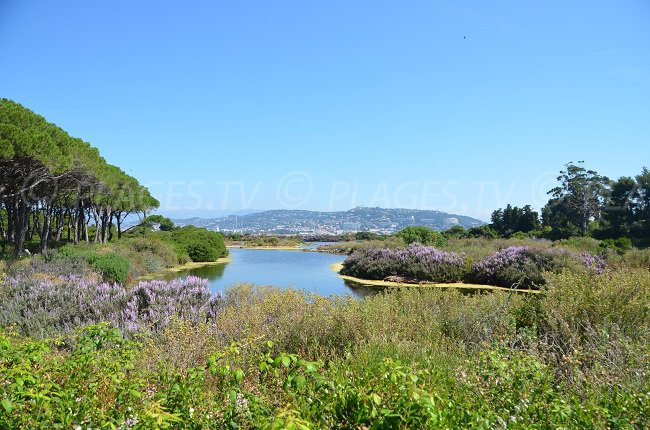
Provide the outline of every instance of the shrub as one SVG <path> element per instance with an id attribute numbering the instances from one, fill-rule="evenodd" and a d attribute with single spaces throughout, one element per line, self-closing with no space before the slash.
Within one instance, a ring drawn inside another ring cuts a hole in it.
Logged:
<path id="1" fill-rule="evenodd" d="M 14 326 L 22 334 L 35 337 L 52 336 L 72 330 L 77 327 L 92 323 L 109 322 L 114 326 L 130 332 L 141 330 L 160 330 L 175 316 L 183 320 L 194 322 L 204 322 L 214 318 L 220 305 L 220 296 L 212 296 L 207 287 L 207 281 L 196 277 L 189 277 L 181 280 L 141 282 L 129 291 L 117 284 L 98 283 L 94 280 L 74 276 L 60 277 L 30 276 L 32 277 L 10 277 L 5 281 L 9 287 L 0 308 L 0 326 Z"/>
<path id="2" fill-rule="evenodd" d="M 107 320 L 119 322 L 121 313 L 126 304 L 127 294 L 123 287 L 116 284 L 99 284 L 95 280 L 71 276 L 67 277 L 11 277 L 7 281 L 10 288 L 0 308 L 0 325 L 12 326 L 22 334 L 35 337 L 54 336 L 87 324 Z"/>
<path id="3" fill-rule="evenodd" d="M 215 261 L 219 258 L 219 254 L 215 248 L 211 248 L 202 243 L 192 243 L 187 246 L 187 250 L 188 254 L 192 261 L 197 262 L 206 262 Z"/>
<path id="4" fill-rule="evenodd" d="M 601 243 L 600 241 L 591 237 L 584 237 L 580 236 L 578 237 L 572 237 L 567 239 L 563 239 L 553 243 L 553 247 L 558 247 L 575 250 L 579 252 L 586 251 L 592 254 L 595 254 L 602 250 Z"/>
<path id="5" fill-rule="evenodd" d="M 367 279 L 380 280 L 390 276 L 398 276 L 410 278 L 421 281 L 442 282 L 457 282 L 463 279 L 465 268 L 465 256 L 449 252 L 444 252 L 432 247 L 423 246 L 418 244 L 412 244 L 405 248 L 390 249 L 386 248 L 368 248 L 357 251 L 345 260 L 343 264 L 342 274 Z"/>
<path id="6" fill-rule="evenodd" d="M 127 280 L 128 274 L 129 276 L 130 265 L 127 259 L 119 255 L 111 253 L 105 254 L 87 253 L 86 259 L 92 268 L 102 275 L 103 281 L 110 283 L 115 283 L 124 284 Z"/>
<path id="7" fill-rule="evenodd" d="M 455 237 L 455 238 L 459 238 L 464 236 L 466 232 L 466 229 L 461 225 L 456 225 L 442 232 L 443 235 L 448 238 Z"/>
<path id="8" fill-rule="evenodd" d="M 623 271 L 614 271 L 601 274 L 593 273 L 574 273 L 566 272 L 555 274 L 549 274 L 544 296 L 541 303 L 543 312 L 547 316 L 545 320 L 555 330 L 570 330 L 569 337 L 584 334 L 583 329 L 588 326 L 598 328 L 615 325 L 630 337 L 638 335 L 650 325 L 650 273 L 644 270 L 631 269 Z"/>
<path id="9" fill-rule="evenodd" d="M 117 245 L 124 248 L 128 251 L 136 253 L 147 253 L 161 261 L 161 262 L 166 268 L 177 264 L 178 259 L 173 247 L 163 241 L 152 238 L 127 238 L 117 243 Z"/>
<path id="10" fill-rule="evenodd" d="M 600 247 L 604 249 L 610 249 L 616 252 L 621 255 L 625 253 L 625 251 L 631 250 L 633 246 L 630 238 L 626 237 L 622 237 L 617 239 L 611 239 L 611 238 L 603 240 L 600 244 Z"/>
<path id="11" fill-rule="evenodd" d="M 396 236 L 402 238 L 406 244 L 411 244 L 416 243 L 438 247 L 445 247 L 447 244 L 447 238 L 440 233 L 430 228 L 422 226 L 409 226 L 396 233 Z"/>
<path id="12" fill-rule="evenodd" d="M 480 238 L 495 239 L 499 237 L 499 233 L 488 225 L 482 225 L 484 226 L 473 227 L 468 230 L 465 235 L 467 237 L 477 238 L 482 237 Z"/>
<path id="13" fill-rule="evenodd" d="M 641 250 L 637 249 L 632 249 L 632 250 L 625 252 L 622 257 L 619 258 L 619 265 L 629 268 L 642 268 L 650 270 L 650 249 L 645 249 Z"/>
<path id="14" fill-rule="evenodd" d="M 124 257 L 115 253 L 99 253 L 93 250 L 90 245 L 65 245 L 57 250 L 52 257 L 52 261 L 73 266 L 78 266 L 81 260 L 85 261 L 94 271 L 100 274 L 105 282 L 115 282 L 123 284 L 127 281 L 131 267 L 129 261 Z M 73 269 L 67 273 L 83 273 L 83 271 Z M 64 272 L 56 274 L 67 274 Z"/>
<path id="15" fill-rule="evenodd" d="M 607 266 L 607 262 L 601 257 L 597 255 L 593 255 L 585 251 L 584 250 L 581 254 L 584 264 L 587 269 L 595 272 L 600 274 L 604 272 Z"/>
<path id="16" fill-rule="evenodd" d="M 207 280 L 192 276 L 183 279 L 170 281 L 156 280 L 138 283 L 129 293 L 129 299 L 124 312 L 124 325 L 128 331 L 134 332 L 143 328 L 157 331 L 165 327 L 174 316 L 182 320 L 195 323 L 207 321 L 215 317 L 221 302 L 220 295 L 213 296 L 207 286 Z"/>
<path id="17" fill-rule="evenodd" d="M 551 253 L 524 246 L 510 246 L 473 264 L 468 278 L 473 282 L 510 288 L 514 286 L 521 288 L 538 287 L 544 284 L 543 272 L 556 268 Z"/>
<path id="18" fill-rule="evenodd" d="M 23 277 L 32 276 L 39 274 L 45 274 L 53 276 L 66 276 L 73 274 L 83 277 L 91 277 L 91 274 L 95 274 L 82 253 L 77 253 L 66 256 L 53 252 L 50 257 L 46 258 L 35 257 L 30 259 L 27 265 L 20 267 L 12 267 L 10 274 L 13 276 L 19 276 Z"/>
<path id="19" fill-rule="evenodd" d="M 171 244 L 175 249 L 180 261 L 186 256 L 191 259 L 189 248 L 192 247 L 197 250 L 197 258 L 211 258 L 208 260 L 197 260 L 200 261 L 213 261 L 228 254 L 221 234 L 210 231 L 204 228 L 199 228 L 192 226 L 186 226 L 184 227 L 175 229 L 171 231 L 159 231 L 151 234 L 152 236 L 163 241 Z M 201 253 L 201 249 L 197 248 L 200 244 L 210 251 Z"/>

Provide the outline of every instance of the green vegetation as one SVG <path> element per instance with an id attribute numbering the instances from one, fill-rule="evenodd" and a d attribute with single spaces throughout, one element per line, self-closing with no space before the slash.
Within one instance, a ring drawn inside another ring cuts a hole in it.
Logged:
<path id="1" fill-rule="evenodd" d="M 146 216 L 148 212 L 158 207 L 158 202 L 138 181 L 104 160 L 96 149 L 80 139 L 72 137 L 55 125 L 11 100 L 0 99 L 0 258 L 18 257 L 26 250 L 43 254 L 44 259 L 70 260 L 73 266 L 82 261 L 108 282 L 127 283 L 130 279 L 188 261 L 213 261 L 227 254 L 222 238 L 219 234 L 191 227 L 177 230 L 169 219 L 160 215 Z M 125 232 L 121 226 L 126 217 L 137 213 L 143 222 Z M 57 248 L 67 243 L 59 252 L 48 252 L 49 248 Z M 147 235 L 154 224 L 161 230 Z"/>
<path id="2" fill-rule="evenodd" d="M 396 233 L 396 236 L 404 240 L 406 244 L 418 243 L 422 245 L 429 245 L 437 247 L 443 247 L 447 245 L 447 238 L 440 233 L 427 227 L 419 226 L 410 226 L 412 227 L 407 227 Z"/>
<path id="3" fill-rule="evenodd" d="M 650 341 L 650 274 L 646 269 L 602 274 L 560 274 L 551 276 L 542 296 L 520 296 L 497 292 L 466 296 L 454 291 L 403 289 L 362 300 L 324 298 L 297 291 L 241 286 L 227 291 L 211 324 L 173 319 L 161 330 L 128 335 L 105 325 L 92 325 L 60 338 L 26 339 L 6 329 L 0 334 L 1 428 L 101 427 L 142 428 L 527 428 L 646 428 L 650 422 L 649 376 L 647 346 Z"/>
<path id="4" fill-rule="evenodd" d="M 496 290 L 465 295 L 454 289 L 400 288 L 363 299 L 318 296 L 297 290 L 238 285 L 221 294 L 211 294 L 206 281 L 196 277 L 136 282 L 136 278 L 187 262 L 211 262 L 228 254 L 221 234 L 190 226 L 178 229 L 168 218 L 150 213 L 159 204 L 139 182 L 105 161 L 94 148 L 14 102 L 2 98 L 0 102 L 0 309 L 0 429 L 102 428 L 113 429 L 186 428 L 348 429 L 393 428 L 595 428 L 644 429 L 650 427 L 650 249 L 643 249 L 650 236 L 650 171 L 612 181 L 578 164 L 568 163 L 540 216 L 528 206 L 499 209 L 492 214 L 491 224 L 466 230 L 458 225 L 441 234 L 425 227 L 409 227 L 390 237 L 366 233 L 344 235 L 349 242 L 326 247 L 327 251 L 351 254 L 342 271 L 371 279 L 400 278 L 396 281 L 475 282 L 506 287 L 536 288 L 535 295 Z M 300 239 L 233 235 L 228 243 L 244 246 L 276 247 L 296 245 Z M 122 222 L 133 213 L 142 222 L 125 231 Z M 25 249 L 41 253 L 31 258 L 19 258 Z"/>
<path id="5" fill-rule="evenodd" d="M 257 235 L 244 235 L 236 233 L 225 236 L 228 246 L 255 248 L 295 248 L 302 244 L 303 242 L 300 238 L 291 236 L 279 236 Z"/>
<path id="6" fill-rule="evenodd" d="M 174 228 L 170 231 L 159 231 L 150 233 L 149 237 L 159 240 L 168 244 L 173 247 L 178 256 L 178 262 L 183 263 L 190 261 L 199 262 L 207 262 L 214 261 L 228 254 L 221 234 L 210 231 L 204 228 L 199 228 L 192 226 L 187 226 L 180 228 Z"/>
<path id="7" fill-rule="evenodd" d="M 508 237 L 518 232 L 523 233 L 529 233 L 540 228 L 539 216 L 537 212 L 533 210 L 528 204 L 522 208 L 514 207 L 508 204 L 505 209 L 499 209 L 493 212 L 491 218 L 491 227 L 500 235 L 504 237 Z"/>
<path id="8" fill-rule="evenodd" d="M 7 99 L 0 99 L 0 240 L 13 244 L 13 254 L 19 255 L 23 252 L 26 242 L 34 242 L 37 246 L 31 250 L 45 252 L 49 244 L 59 242 L 64 239 L 77 243 L 81 241 L 108 242 L 113 236 L 114 225 L 117 230 L 117 237 L 121 236 L 121 224 L 129 214 L 149 211 L 158 207 L 158 201 L 150 195 L 147 189 L 117 167 L 106 163 L 97 150 L 81 139 L 71 137 L 65 131 L 17 103 Z"/>

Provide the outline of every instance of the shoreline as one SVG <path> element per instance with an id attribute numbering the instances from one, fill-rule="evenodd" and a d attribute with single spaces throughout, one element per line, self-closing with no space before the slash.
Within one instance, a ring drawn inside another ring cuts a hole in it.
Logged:
<path id="1" fill-rule="evenodd" d="M 219 258 L 218 260 L 209 262 L 190 262 L 183 264 L 166 268 L 159 272 L 153 273 L 135 278 L 132 282 L 146 281 L 149 280 L 156 279 L 168 273 L 175 273 L 183 271 L 202 267 L 225 264 L 232 262 L 232 258 L 229 254 L 228 256 Z"/>
<path id="2" fill-rule="evenodd" d="M 441 283 L 425 282 L 417 284 L 378 280 L 370 280 L 339 274 L 342 267 L 342 263 L 335 263 L 330 266 L 331 270 L 335 272 L 339 277 L 345 280 L 364 287 L 393 288 L 434 288 L 451 289 L 449 288 L 472 290 L 499 291 L 526 293 L 539 294 L 540 290 L 515 289 L 489 285 L 481 284 L 471 284 L 459 282 L 457 283 Z"/>
<path id="3" fill-rule="evenodd" d="M 301 245 L 291 246 L 255 246 L 233 245 L 227 245 L 226 248 L 229 249 L 234 249 L 257 250 L 303 250 L 306 248 L 302 248 Z"/>

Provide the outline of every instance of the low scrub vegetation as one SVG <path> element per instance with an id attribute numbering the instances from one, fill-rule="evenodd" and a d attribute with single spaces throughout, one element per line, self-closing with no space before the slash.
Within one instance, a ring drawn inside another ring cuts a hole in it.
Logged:
<path id="1" fill-rule="evenodd" d="M 225 240 L 229 246 L 270 248 L 279 247 L 297 247 L 304 242 L 300 238 L 288 236 L 249 235 L 246 235 L 235 233 L 226 236 Z"/>
<path id="2" fill-rule="evenodd" d="M 169 231 L 159 231 L 150 234 L 153 238 L 164 242 L 172 246 L 178 257 L 178 262 L 183 263 L 191 261 L 198 262 L 204 262 L 215 261 L 219 258 L 228 255 L 222 235 L 205 229 L 192 226 L 179 227 Z"/>
<path id="3" fill-rule="evenodd" d="M 3 303 L 0 309 L 0 326 L 12 327 L 19 334 L 36 338 L 64 334 L 86 324 L 105 322 L 128 333 L 133 333 L 139 330 L 161 330 L 174 317 L 193 322 L 205 322 L 213 318 L 219 297 L 210 295 L 205 279 L 191 277 L 167 282 L 158 280 L 142 282 L 129 289 L 115 283 L 101 283 L 91 277 L 81 277 L 73 275 L 29 274 L 23 272 L 20 276 L 9 276 L 4 281 L 5 287 L 2 295 Z"/>
<path id="4" fill-rule="evenodd" d="M 244 285 L 230 289 L 215 301 L 209 319 L 202 310 L 198 320 L 178 312 L 179 303 L 160 302 L 155 315 L 141 312 L 147 324 L 118 329 L 108 313 L 92 322 L 107 321 L 93 326 L 77 320 L 79 328 L 56 326 L 45 337 L 5 321 L 0 336 L 0 428 L 106 427 L 125 428 L 628 428 L 646 428 L 650 422 L 650 377 L 647 346 L 650 341 L 650 272 L 632 270 L 574 273 L 566 271 L 549 275 L 541 296 L 525 296 L 502 293 L 463 295 L 455 291 L 403 289 L 357 301 L 350 298 L 325 298 L 303 292 Z M 201 300 L 184 302 L 183 309 L 199 309 L 206 298 L 199 284 L 188 283 L 187 294 Z M 172 285 L 146 283 L 140 288 L 166 292 Z M 50 324 L 26 312 L 34 327 Z M 169 317 L 162 327 L 148 322 Z M 65 307 L 63 299 L 50 307 Z M 78 303 L 91 299 L 81 294 Z M 114 302 L 134 302 L 125 297 Z"/>
<path id="5" fill-rule="evenodd" d="M 103 281 L 108 283 L 131 284 L 140 277 L 158 273 L 168 268 L 189 262 L 211 262 L 228 255 L 221 235 L 201 228 L 183 227 L 167 231 L 151 232 L 144 236 L 140 234 L 126 234 L 121 240 L 103 243 L 92 243 L 65 244 L 42 255 L 37 255 L 27 259 L 9 259 L 7 271 L 16 272 L 28 268 L 33 272 L 41 271 L 52 274 L 70 274 L 83 275 L 90 271 L 97 273 Z"/>
<path id="6" fill-rule="evenodd" d="M 458 282 L 462 280 L 466 271 L 466 260 L 464 256 L 450 252 L 441 251 L 435 248 L 416 244 L 412 244 L 405 248 L 392 249 L 386 248 L 366 248 L 354 253 L 344 261 L 341 273 L 365 279 L 383 279 L 390 276 L 398 276 L 422 281 L 441 282 Z"/>
<path id="7" fill-rule="evenodd" d="M 557 273 L 565 269 L 581 270 L 585 268 L 602 272 L 604 268 L 602 260 L 586 252 L 579 256 L 563 249 L 547 249 L 522 246 L 510 246 L 478 261 L 472 265 L 471 269 L 466 275 L 466 279 L 471 282 L 504 287 L 533 288 L 538 288 L 545 283 L 546 273 Z"/>
<path id="8" fill-rule="evenodd" d="M 601 257 L 592 255 L 584 250 L 580 255 L 561 248 L 546 248 L 522 246 L 510 246 L 472 263 L 472 258 L 465 255 L 416 244 L 394 249 L 373 247 L 362 248 L 354 252 L 344 261 L 341 274 L 369 280 L 380 280 L 397 278 L 407 282 L 435 282 L 439 283 L 462 282 L 474 283 L 511 288 L 538 288 L 545 284 L 546 273 L 558 273 L 564 270 L 578 271 L 591 270 L 601 273 L 605 270 L 606 262 Z"/>

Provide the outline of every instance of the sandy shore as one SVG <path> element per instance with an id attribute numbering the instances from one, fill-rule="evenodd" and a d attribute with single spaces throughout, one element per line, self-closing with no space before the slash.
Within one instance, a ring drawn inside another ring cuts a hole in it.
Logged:
<path id="1" fill-rule="evenodd" d="M 252 246 L 234 245 L 230 245 L 226 247 L 229 249 L 235 249 L 258 250 L 301 250 L 305 249 L 299 245 L 293 246 L 278 246 L 270 247 L 272 246 L 267 247 L 263 246 Z"/>
<path id="2" fill-rule="evenodd" d="M 476 290 L 509 291 L 538 294 L 539 290 L 508 289 L 510 288 L 479 284 L 457 283 L 428 283 L 430 282 L 416 284 L 377 280 L 368 280 L 340 274 L 340 270 L 342 269 L 342 263 L 336 263 L 331 266 L 332 271 L 336 272 L 340 278 L 352 282 L 361 286 L 369 287 L 392 288 L 408 287 L 411 288 L 452 288 Z"/>
<path id="3" fill-rule="evenodd" d="M 135 278 L 133 282 L 143 281 L 155 279 L 159 278 L 164 275 L 168 273 L 174 273 L 197 268 L 216 265 L 219 265 L 231 262 L 232 260 L 231 256 L 227 256 L 218 259 L 217 261 L 207 262 L 191 262 L 169 268 L 164 269 L 163 271 L 142 276 Z"/>

